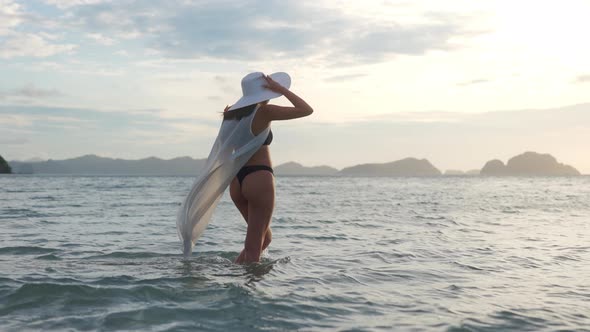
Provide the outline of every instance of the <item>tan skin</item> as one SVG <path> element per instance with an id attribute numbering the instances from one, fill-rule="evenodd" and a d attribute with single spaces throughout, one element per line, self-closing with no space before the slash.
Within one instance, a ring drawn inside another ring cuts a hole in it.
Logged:
<path id="1" fill-rule="evenodd" d="M 248 174 L 244 179 L 241 186 L 235 177 L 230 185 L 230 196 L 248 225 L 244 248 L 234 262 L 239 264 L 255 262 L 259 262 L 262 251 L 267 248 L 272 239 L 272 232 L 270 228 L 270 224 L 274 208 L 275 192 L 274 176 L 270 171 L 261 170 Z M 294 119 L 304 117 L 313 113 L 313 109 L 302 99 L 292 92 L 273 80 L 269 76 L 265 76 L 266 83 L 265 88 L 282 94 L 292 103 L 293 107 L 286 107 L 268 104 L 268 101 L 261 103 L 252 123 L 252 131 L 256 136 L 269 127 L 272 121 Z M 272 167 L 269 145 L 263 145 L 248 161 L 244 166 L 257 165 L 264 165 Z"/>

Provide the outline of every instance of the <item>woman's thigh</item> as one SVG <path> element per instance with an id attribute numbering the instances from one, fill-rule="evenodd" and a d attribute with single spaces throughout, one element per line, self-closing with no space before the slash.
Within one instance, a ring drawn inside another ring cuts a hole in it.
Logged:
<path id="1" fill-rule="evenodd" d="M 273 174 L 267 171 L 258 171 L 250 174 L 243 179 L 241 191 L 248 203 L 248 229 L 246 239 L 246 248 L 261 248 L 264 237 L 269 227 L 274 207 L 275 192 L 274 189 L 274 179 Z"/>
<path id="2" fill-rule="evenodd" d="M 232 200 L 242 215 L 245 221 L 248 222 L 248 201 L 243 195 L 241 191 L 241 187 L 239 182 L 237 178 L 234 178 L 230 185 L 230 196 Z"/>

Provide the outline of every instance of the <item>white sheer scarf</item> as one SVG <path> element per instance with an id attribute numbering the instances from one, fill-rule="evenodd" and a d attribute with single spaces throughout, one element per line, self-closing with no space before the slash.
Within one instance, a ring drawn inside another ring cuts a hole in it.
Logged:
<path id="1" fill-rule="evenodd" d="M 205 165 L 202 171 L 195 181 L 190 192 L 180 207 L 177 217 L 177 229 L 180 239 L 183 243 L 183 252 L 185 256 L 189 256 L 197 240 L 201 236 L 211 219 L 217 205 L 224 192 L 240 169 L 262 145 L 269 133 L 270 126 L 256 136 L 252 133 L 251 128 L 252 121 L 258 109 L 258 105 L 251 114 L 238 120 L 224 120 Z"/>

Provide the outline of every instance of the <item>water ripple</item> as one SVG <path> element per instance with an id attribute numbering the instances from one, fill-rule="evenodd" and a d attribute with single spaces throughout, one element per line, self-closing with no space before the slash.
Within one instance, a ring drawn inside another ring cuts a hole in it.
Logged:
<path id="1" fill-rule="evenodd" d="M 226 193 L 206 233 L 197 243 L 192 257 L 183 258 L 175 227 L 176 208 L 195 179 L 188 177 L 72 177 L 31 176 L 27 177 L 0 177 L 0 244 L 0 330 L 13 331 L 29 330 L 270 331 L 528 331 L 587 330 L 590 325 L 590 292 L 588 266 L 590 259 L 590 229 L 586 226 L 590 208 L 590 177 L 570 178 L 485 178 L 471 177 L 411 178 L 277 177 L 277 202 L 272 222 L 273 242 L 260 263 L 242 266 L 232 263 L 244 246 L 246 224 Z"/>

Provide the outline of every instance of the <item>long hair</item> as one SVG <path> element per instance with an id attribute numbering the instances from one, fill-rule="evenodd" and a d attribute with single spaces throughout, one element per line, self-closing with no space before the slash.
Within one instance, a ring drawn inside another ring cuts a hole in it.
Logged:
<path id="1" fill-rule="evenodd" d="M 246 106 L 233 110 L 224 112 L 223 115 L 223 120 L 239 120 L 243 118 L 244 117 L 248 116 L 255 110 L 258 105 L 259 104 L 255 104 Z"/>

